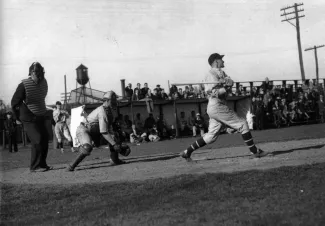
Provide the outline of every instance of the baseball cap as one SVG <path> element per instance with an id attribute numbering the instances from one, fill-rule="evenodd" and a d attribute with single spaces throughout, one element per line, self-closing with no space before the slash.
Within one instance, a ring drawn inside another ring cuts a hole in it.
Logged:
<path id="1" fill-rule="evenodd" d="M 62 104 L 59 100 L 58 102 L 57 100 L 56 105 L 62 105 Z"/>
<path id="2" fill-rule="evenodd" d="M 214 53 L 209 56 L 208 61 L 209 65 L 213 65 L 211 64 L 217 59 L 221 59 L 225 56 L 223 55 L 221 55 L 217 53 Z"/>

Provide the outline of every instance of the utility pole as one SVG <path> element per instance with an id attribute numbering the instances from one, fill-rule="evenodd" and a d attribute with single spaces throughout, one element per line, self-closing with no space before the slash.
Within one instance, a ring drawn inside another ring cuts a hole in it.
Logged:
<path id="1" fill-rule="evenodd" d="M 318 61 L 317 52 L 317 48 L 320 48 L 325 46 L 325 45 L 319 45 L 321 46 L 316 46 L 309 48 L 305 49 L 305 51 L 314 50 L 315 57 L 316 69 L 316 83 L 318 86 L 319 82 L 319 74 Z"/>
<path id="2" fill-rule="evenodd" d="M 288 22 L 295 27 L 296 27 L 297 35 L 298 50 L 299 56 L 300 68 L 302 81 L 306 80 L 305 79 L 305 75 L 303 63 L 302 51 L 301 47 L 300 30 L 299 18 L 304 17 L 306 16 L 304 15 L 300 15 L 297 13 L 304 11 L 304 9 L 298 9 L 298 6 L 302 6 L 304 4 L 302 3 L 298 3 L 300 4 L 295 3 L 294 5 L 285 7 L 280 10 L 281 11 L 283 11 L 283 13 L 284 14 L 280 15 L 285 17 L 285 19 L 280 22 L 284 22 L 286 21 Z M 295 14 L 295 16 L 290 18 L 287 18 L 288 17 L 286 16 L 290 14 Z M 285 11 L 288 9 L 292 9 L 290 8 L 294 8 L 294 11 L 288 12 Z M 290 20 L 294 20 L 294 19 L 296 20 L 296 24 L 291 23 Z"/>

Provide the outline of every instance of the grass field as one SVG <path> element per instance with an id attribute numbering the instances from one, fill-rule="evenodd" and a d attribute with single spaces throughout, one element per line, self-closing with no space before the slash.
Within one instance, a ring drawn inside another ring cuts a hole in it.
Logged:
<path id="1" fill-rule="evenodd" d="M 85 184 L 48 186 L 42 185 L 2 185 L 1 220 L 1 225 L 325 225 L 325 163 L 310 165 L 306 165 L 295 167 L 284 167 L 262 171 L 257 170 L 227 174 L 222 173 L 214 174 L 184 175 L 175 177 L 134 182 Z"/>

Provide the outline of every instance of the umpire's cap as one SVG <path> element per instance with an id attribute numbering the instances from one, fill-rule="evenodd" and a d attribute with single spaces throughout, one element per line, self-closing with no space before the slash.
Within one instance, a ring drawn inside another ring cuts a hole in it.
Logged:
<path id="1" fill-rule="evenodd" d="M 110 100 L 114 94 L 116 97 L 116 93 L 113 91 L 109 91 L 105 93 L 103 97 L 104 100 Z"/>
<path id="2" fill-rule="evenodd" d="M 208 62 L 210 66 L 211 66 L 214 61 L 218 59 L 222 59 L 224 56 L 225 55 L 221 55 L 217 53 L 214 53 L 210 55 L 208 59 Z"/>

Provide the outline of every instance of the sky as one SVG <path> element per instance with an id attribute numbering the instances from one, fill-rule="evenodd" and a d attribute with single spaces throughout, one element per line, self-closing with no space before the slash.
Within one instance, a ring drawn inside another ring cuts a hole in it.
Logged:
<path id="1" fill-rule="evenodd" d="M 209 68 L 207 61 L 210 54 L 216 52 L 224 55 L 226 73 L 235 81 L 261 81 L 267 77 L 271 80 L 284 79 L 301 79 L 295 26 L 281 21 L 282 8 L 299 2 L 288 0 L 135 0 L 24 0 L 2 0 L 0 4 L 1 31 L 0 40 L 0 97 L 6 104 L 10 103 L 12 96 L 21 80 L 28 77 L 28 68 L 36 60 L 44 66 L 49 87 L 49 91 L 46 100 L 47 104 L 52 104 L 61 99 L 61 95 L 64 91 L 64 75 L 67 75 L 67 88 L 68 92 L 76 88 L 76 68 L 83 63 L 88 69 L 91 88 L 103 91 L 114 90 L 117 94 L 121 94 L 121 78 L 135 87 L 137 82 L 143 85 L 146 81 L 152 89 L 158 84 L 167 89 L 169 83 L 183 83 L 200 82 Z M 307 0 L 302 7 L 306 16 L 300 19 L 301 39 L 302 49 L 325 44 L 325 0 Z M 303 51 L 303 59 L 306 78 L 315 78 L 315 64 L 314 51 Z M 325 79 L 325 48 L 318 48 L 318 56 L 320 77 Z"/>

